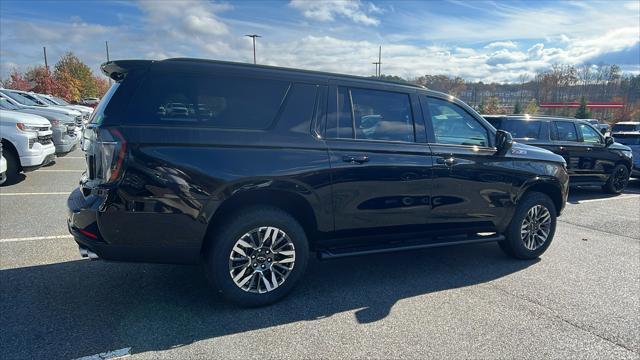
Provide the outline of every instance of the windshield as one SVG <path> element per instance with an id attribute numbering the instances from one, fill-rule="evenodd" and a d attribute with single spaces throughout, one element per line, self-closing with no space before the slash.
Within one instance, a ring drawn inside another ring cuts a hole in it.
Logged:
<path id="1" fill-rule="evenodd" d="M 42 100 L 44 102 L 49 105 L 58 105 L 57 103 L 50 99 L 44 96 L 39 96 L 38 99 Z"/>
<path id="2" fill-rule="evenodd" d="M 69 103 L 62 99 L 58 97 L 53 96 L 52 99 L 59 105 L 64 105 L 62 106 L 70 105 Z"/>
<path id="3" fill-rule="evenodd" d="M 0 108 L 6 110 L 18 110 L 19 108 L 19 107 L 9 102 L 10 101 L 3 97 L 0 97 Z"/>
<path id="4" fill-rule="evenodd" d="M 637 131 L 640 127 L 639 125 L 631 124 L 617 124 L 613 126 L 612 131 L 615 132 L 616 132 Z"/>
<path id="5" fill-rule="evenodd" d="M 640 145 L 640 134 L 636 134 L 638 135 L 616 135 L 614 140 L 625 145 Z"/>
<path id="6" fill-rule="evenodd" d="M 2 93 L 11 98 L 17 102 L 23 105 L 28 106 L 37 106 L 39 105 L 35 102 L 26 97 L 21 95 L 22 94 L 12 92 L 10 91 L 6 91 Z"/>
<path id="7" fill-rule="evenodd" d="M 38 105 L 47 106 L 47 103 L 42 100 L 38 97 L 32 94 L 29 94 L 23 93 L 19 95 L 21 95 L 31 100 Z"/>

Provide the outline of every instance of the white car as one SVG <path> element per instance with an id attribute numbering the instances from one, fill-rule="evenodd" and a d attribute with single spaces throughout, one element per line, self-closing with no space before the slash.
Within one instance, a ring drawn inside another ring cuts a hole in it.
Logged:
<path id="1" fill-rule="evenodd" d="M 43 101 L 37 98 L 34 93 L 31 93 L 23 91 L 0 88 L 0 94 L 1 94 L 16 106 L 40 109 L 46 109 L 47 111 L 54 112 L 73 117 L 81 126 L 83 117 L 81 112 L 79 111 L 62 106 L 49 106 Z"/>
<path id="2" fill-rule="evenodd" d="M 85 126 L 94 110 L 92 107 L 85 106 L 81 105 L 76 105 L 70 104 L 63 99 L 51 95 L 39 94 L 35 94 L 38 98 L 44 101 L 49 105 L 57 106 L 61 106 L 81 112 L 83 118 L 83 122 Z"/>
<path id="3" fill-rule="evenodd" d="M 0 137 L 0 185 L 2 185 L 6 180 L 7 163 L 6 160 L 2 154 L 2 140 Z"/>
<path id="4" fill-rule="evenodd" d="M 52 138 L 51 124 L 47 119 L 37 115 L 5 110 L 0 110 L 0 132 L 2 135 L 2 154 L 6 161 L 6 179 L 12 182 L 21 171 L 31 171 L 49 163 L 55 159 L 55 148 Z"/>

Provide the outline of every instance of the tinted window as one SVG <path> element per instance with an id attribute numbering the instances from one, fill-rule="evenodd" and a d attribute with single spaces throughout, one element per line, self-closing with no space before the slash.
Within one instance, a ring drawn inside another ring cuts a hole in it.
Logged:
<path id="1" fill-rule="evenodd" d="M 331 138 L 353 138 L 353 124 L 351 108 L 351 103 L 348 89 L 340 86 L 337 93 L 337 112 L 335 117 L 336 123 L 330 125 L 326 135 Z"/>
<path id="2" fill-rule="evenodd" d="M 484 147 L 489 146 L 487 130 L 473 117 L 463 109 L 457 105 L 440 99 L 432 98 L 427 98 L 428 106 L 434 133 L 436 143 L 445 144 L 466 145 L 471 146 L 475 145 Z"/>
<path id="3" fill-rule="evenodd" d="M 552 134 L 553 140 L 564 141 L 572 141 L 576 142 L 578 141 L 576 129 L 572 122 L 554 122 L 555 130 Z"/>
<path id="4" fill-rule="evenodd" d="M 601 139 L 597 131 L 592 128 L 591 126 L 584 124 L 579 124 L 579 127 L 582 134 L 583 140 L 584 142 L 591 143 L 600 143 Z"/>
<path id="5" fill-rule="evenodd" d="M 513 138 L 530 139 L 539 139 L 542 126 L 542 124 L 540 121 L 526 120 L 508 120 L 504 121 L 502 129 L 512 134 Z"/>
<path id="6" fill-rule="evenodd" d="M 313 114 L 316 98 L 317 86 L 308 84 L 294 84 L 289 91 L 284 107 L 278 121 L 278 125 L 287 131 L 300 133 L 309 134 L 311 118 Z"/>
<path id="7" fill-rule="evenodd" d="M 640 130 L 640 125 L 630 124 L 617 124 L 613 126 L 612 131 L 615 132 L 623 132 L 636 131 Z"/>
<path id="8" fill-rule="evenodd" d="M 640 145 L 640 136 L 636 135 L 616 135 L 614 140 L 625 145 Z"/>
<path id="9" fill-rule="evenodd" d="M 356 89 L 351 89 L 351 93 L 353 105 L 354 121 L 356 133 L 356 139 L 382 140 L 413 142 L 414 138 L 413 120 L 412 115 L 409 96 L 405 94 L 374 90 Z"/>
<path id="10" fill-rule="evenodd" d="M 224 128 L 264 129 L 270 126 L 277 114 L 290 84 L 286 81 L 264 79 L 188 74 L 164 74 L 150 77 L 139 92 L 140 102 L 134 102 L 133 106 L 139 107 L 138 119 L 143 123 L 164 124 L 178 124 Z"/>

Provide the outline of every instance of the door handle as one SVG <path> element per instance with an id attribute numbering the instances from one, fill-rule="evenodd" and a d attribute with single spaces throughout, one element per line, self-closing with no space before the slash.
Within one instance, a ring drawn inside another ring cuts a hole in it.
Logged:
<path id="1" fill-rule="evenodd" d="M 565 150 L 565 147 L 561 146 L 560 145 L 559 150 Z"/>
<path id="2" fill-rule="evenodd" d="M 360 156 L 352 155 L 346 155 L 342 157 L 343 162 L 360 164 L 365 163 L 369 161 L 369 157 L 365 155 L 358 155 Z"/>
<path id="3" fill-rule="evenodd" d="M 592 151 L 592 148 L 586 148 L 587 151 Z"/>
<path id="4" fill-rule="evenodd" d="M 437 158 L 436 161 L 439 164 L 443 164 L 447 166 L 451 166 L 456 163 L 456 159 L 452 157 L 448 157 L 450 158 Z"/>

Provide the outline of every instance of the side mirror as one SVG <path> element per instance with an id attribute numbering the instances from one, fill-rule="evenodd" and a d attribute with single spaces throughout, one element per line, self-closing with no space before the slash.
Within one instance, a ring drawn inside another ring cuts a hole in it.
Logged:
<path id="1" fill-rule="evenodd" d="M 497 130 L 496 133 L 495 140 L 497 151 L 500 154 L 506 154 L 506 153 L 511 147 L 513 143 L 513 139 L 511 134 L 509 132 L 502 130 Z"/>
<path id="2" fill-rule="evenodd" d="M 605 139 L 605 146 L 607 146 L 607 147 L 613 144 L 614 142 L 614 138 L 610 136 L 606 136 Z"/>

